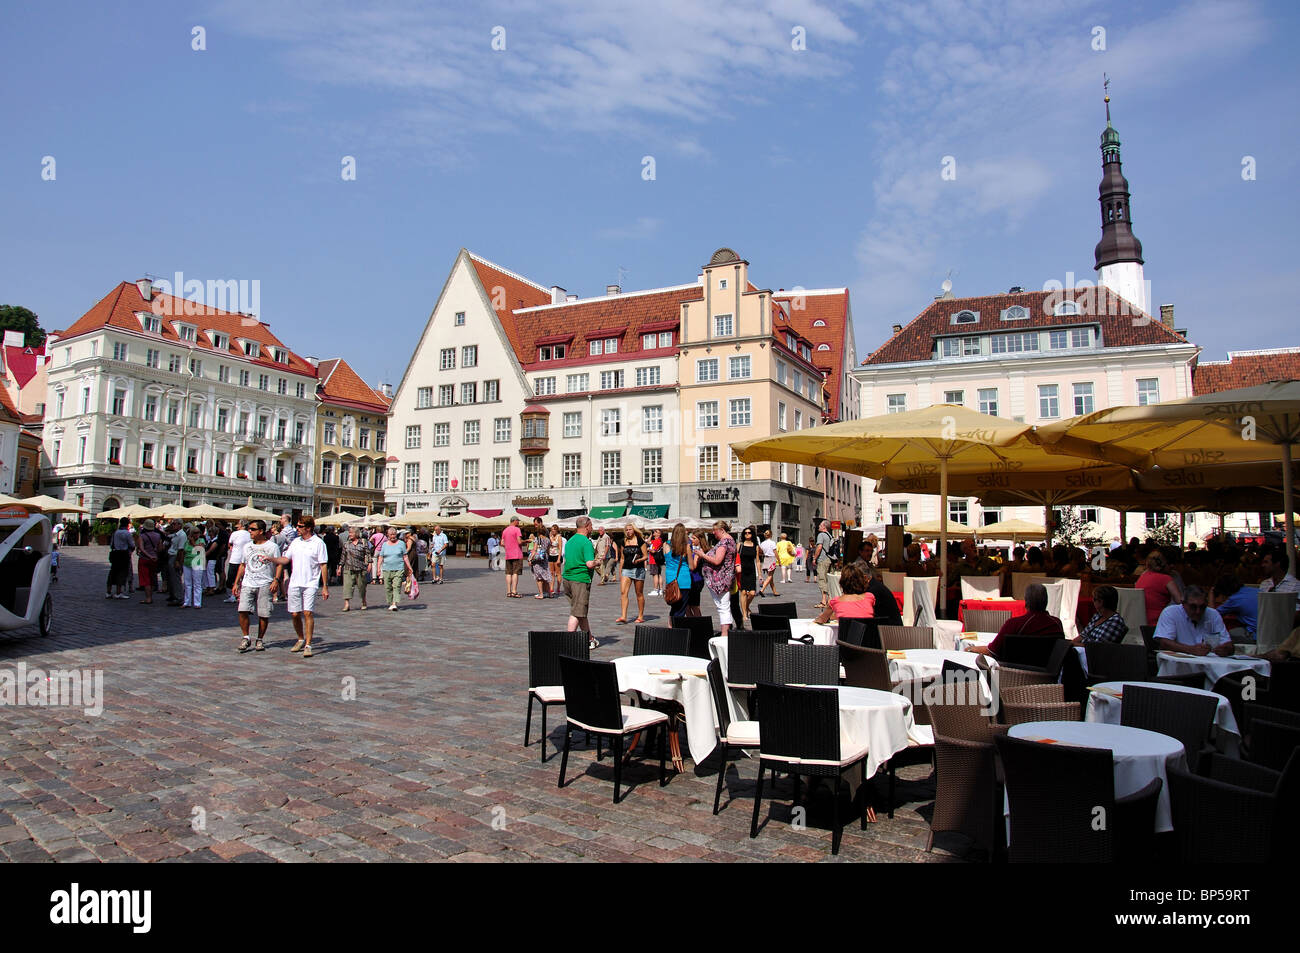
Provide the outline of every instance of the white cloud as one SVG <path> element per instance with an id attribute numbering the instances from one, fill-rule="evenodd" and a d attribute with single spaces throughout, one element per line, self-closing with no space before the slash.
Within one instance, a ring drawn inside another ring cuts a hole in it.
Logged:
<path id="1" fill-rule="evenodd" d="M 639 217 L 632 223 L 626 225 L 610 227 L 599 230 L 598 235 L 601 239 L 613 240 L 648 239 L 658 233 L 663 223 L 661 219 L 650 217 Z"/>

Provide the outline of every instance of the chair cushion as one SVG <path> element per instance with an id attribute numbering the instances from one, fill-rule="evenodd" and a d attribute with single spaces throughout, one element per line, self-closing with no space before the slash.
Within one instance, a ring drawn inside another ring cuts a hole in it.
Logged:
<path id="1" fill-rule="evenodd" d="M 571 717 L 566 719 L 570 724 L 582 730 L 608 735 L 625 734 L 641 730 L 656 724 L 667 722 L 669 716 L 657 710 L 626 706 L 621 706 L 622 722 L 622 729 L 603 728 L 587 725 Z"/>
<path id="2" fill-rule="evenodd" d="M 548 704 L 555 703 L 564 703 L 565 697 L 563 686 L 538 686 L 540 687 L 530 687 L 529 692 L 543 702 Z"/>
<path id="3" fill-rule="evenodd" d="M 755 721 L 734 721 L 730 724 L 728 733 L 725 739 L 726 743 L 735 746 L 758 746 L 760 742 L 759 723 Z"/>
<path id="4" fill-rule="evenodd" d="M 842 767 L 850 765 L 864 758 L 868 752 L 868 748 L 865 746 L 857 750 L 847 754 L 842 753 L 841 759 L 837 762 L 818 759 L 804 759 L 773 755 L 760 752 L 763 761 L 777 761 L 793 765 L 805 765 L 828 766 L 836 765 Z"/>

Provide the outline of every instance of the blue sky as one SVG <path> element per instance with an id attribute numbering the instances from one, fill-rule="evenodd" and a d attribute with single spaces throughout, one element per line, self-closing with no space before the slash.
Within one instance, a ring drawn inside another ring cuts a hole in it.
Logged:
<path id="1" fill-rule="evenodd" d="M 51 330 L 68 326 L 119 280 L 153 275 L 260 281 L 260 316 L 300 354 L 346 357 L 369 381 L 398 380 L 461 245 L 540 282 L 596 295 L 624 269 L 627 289 L 689 283 L 717 246 L 737 248 L 759 286 L 850 287 L 861 357 L 926 306 L 950 271 L 959 296 L 1094 276 L 1102 71 L 1108 73 L 1137 233 L 1156 302 L 1169 302 L 1208 360 L 1229 350 L 1300 345 L 1293 305 L 1300 210 L 1300 72 L 1291 49 L 1300 16 L 1291 2 L 955 2 L 912 0 L 825 4 L 805 0 L 451 4 L 230 0 L 211 3 L 44 3 L 0 8 L 4 149 L 0 149 L 0 302 L 28 305 Z M 343 156 L 356 157 L 356 181 L 341 178 Z M 956 158 L 956 179 L 941 179 L 943 156 Z M 42 180 L 42 157 L 55 157 L 56 179 Z M 643 179 L 643 156 L 655 157 L 655 179 Z M 1244 156 L 1254 157 L 1256 179 L 1242 179 Z M 193 50 L 193 27 L 203 27 L 206 50 Z M 505 50 L 491 48 L 496 26 L 504 27 Z"/>

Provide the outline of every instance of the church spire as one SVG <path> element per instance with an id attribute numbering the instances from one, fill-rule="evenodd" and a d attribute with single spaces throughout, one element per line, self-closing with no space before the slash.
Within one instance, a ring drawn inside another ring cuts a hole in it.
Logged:
<path id="1" fill-rule="evenodd" d="M 1105 81 L 1106 126 L 1101 136 L 1101 146 L 1103 175 L 1099 187 L 1102 235 L 1095 248 L 1095 267 L 1099 274 L 1099 283 L 1108 287 L 1144 311 L 1148 308 L 1143 270 L 1142 244 L 1132 232 L 1129 185 L 1123 174 L 1120 153 L 1120 137 L 1111 122 L 1108 77 Z"/>

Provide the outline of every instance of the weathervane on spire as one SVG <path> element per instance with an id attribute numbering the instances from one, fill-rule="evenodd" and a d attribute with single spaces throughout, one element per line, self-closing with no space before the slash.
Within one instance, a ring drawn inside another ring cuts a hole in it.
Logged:
<path id="1" fill-rule="evenodd" d="M 1106 105 L 1106 118 L 1109 125 L 1111 119 L 1109 111 L 1109 106 L 1110 98 L 1108 93 L 1110 81 L 1106 73 L 1103 73 L 1103 77 L 1104 101 Z"/>

